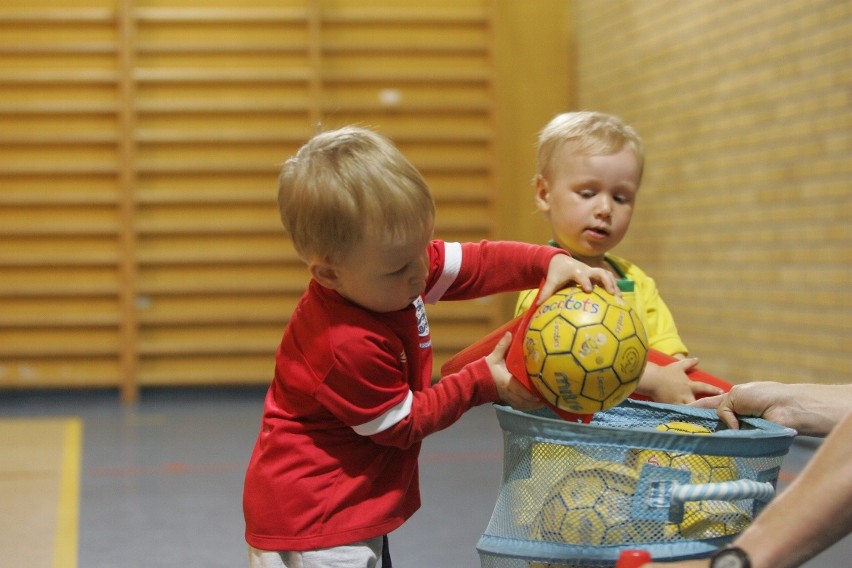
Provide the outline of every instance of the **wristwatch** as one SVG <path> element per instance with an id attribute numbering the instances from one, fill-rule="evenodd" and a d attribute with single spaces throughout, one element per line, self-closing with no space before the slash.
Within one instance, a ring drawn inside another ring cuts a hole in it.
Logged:
<path id="1" fill-rule="evenodd" d="M 750 560 L 747 553 L 741 548 L 734 546 L 729 546 L 720 549 L 713 553 L 710 558 L 710 568 L 751 568 Z"/>

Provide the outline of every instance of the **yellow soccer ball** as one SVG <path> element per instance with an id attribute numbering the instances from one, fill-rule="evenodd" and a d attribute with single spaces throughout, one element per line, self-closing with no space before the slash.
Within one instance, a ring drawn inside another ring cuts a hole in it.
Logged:
<path id="1" fill-rule="evenodd" d="M 732 503 L 724 501 L 687 502 L 684 506 L 684 517 L 680 523 L 665 523 L 664 538 L 670 540 L 684 539 L 689 540 L 702 540 L 739 534 L 751 521 L 751 516 L 741 508 Z M 625 463 L 640 472 L 645 465 L 667 467 L 688 471 L 690 475 L 690 483 L 694 484 L 733 481 L 739 477 L 735 460 L 729 457 L 675 452 L 658 450 L 631 450 L 626 457 Z M 687 422 L 675 421 L 658 425 L 656 429 L 662 431 L 696 435 L 711 435 L 712 431 L 704 426 Z"/>
<path id="2" fill-rule="evenodd" d="M 679 524 L 667 523 L 665 531 L 666 537 L 672 539 L 703 540 L 737 535 L 745 529 L 752 521 L 751 515 L 736 504 L 725 501 L 698 501 L 684 504 L 684 518 Z"/>
<path id="3" fill-rule="evenodd" d="M 599 462 L 583 466 L 568 473 L 554 486 L 546 497 L 532 528 L 531 535 L 533 539 L 575 545 L 603 545 L 633 542 L 640 536 L 638 527 L 631 519 L 632 500 L 638 478 L 637 471 L 624 465 L 608 462 Z"/>
<path id="4" fill-rule="evenodd" d="M 530 468 L 529 477 L 515 480 L 510 483 L 511 490 L 512 518 L 518 525 L 528 525 L 532 523 L 539 512 L 545 499 L 554 485 L 554 480 L 559 480 L 566 470 L 580 467 L 595 460 L 587 454 L 571 446 L 546 442 L 534 442 L 530 448 Z"/>
<path id="5" fill-rule="evenodd" d="M 600 287 L 588 294 L 578 287 L 562 289 L 546 300 L 533 314 L 524 337 L 523 350 L 527 374 L 531 383 L 547 401 L 562 410 L 577 414 L 591 414 L 618 405 L 634 391 L 647 362 L 648 342 L 645 330 L 637 315 L 621 298 L 613 296 Z"/>
<path id="6" fill-rule="evenodd" d="M 696 454 L 648 449 L 650 450 L 629 450 L 624 463 L 640 472 L 645 465 L 650 465 L 678 469 L 690 472 L 690 483 L 696 484 L 701 483 L 732 481 L 736 479 L 738 474 L 735 460 L 731 457 Z M 701 425 L 692 423 L 676 421 L 658 425 L 656 430 L 702 435 L 712 434 L 711 430 Z"/>

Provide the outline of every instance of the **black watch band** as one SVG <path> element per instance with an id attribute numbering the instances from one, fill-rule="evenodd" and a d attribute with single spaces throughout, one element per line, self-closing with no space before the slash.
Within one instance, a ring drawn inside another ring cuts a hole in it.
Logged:
<path id="1" fill-rule="evenodd" d="M 730 546 L 718 550 L 711 555 L 710 560 L 710 568 L 751 568 L 751 563 L 748 554 L 741 548 L 734 546 Z"/>

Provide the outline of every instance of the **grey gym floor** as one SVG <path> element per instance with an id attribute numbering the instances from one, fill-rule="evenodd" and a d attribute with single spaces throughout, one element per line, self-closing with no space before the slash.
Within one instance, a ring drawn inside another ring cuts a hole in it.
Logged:
<path id="1" fill-rule="evenodd" d="M 0 391 L 0 417 L 78 416 L 83 420 L 84 432 L 79 530 L 79 568 L 227 568 L 247 566 L 241 507 L 242 479 L 258 428 L 265 388 L 144 390 L 137 406 L 122 406 L 115 391 Z M 396 568 L 479 568 L 476 544 L 490 517 L 499 490 L 502 462 L 502 436 L 491 405 L 469 411 L 458 423 L 426 440 L 421 456 L 421 488 L 424 506 L 401 528 L 390 535 L 390 547 Z M 848 537 L 807 564 L 806 568 L 842 568 L 852 565 L 852 537 Z M 818 441 L 806 438 L 796 442 L 784 462 L 782 477 L 789 480 L 799 473 L 818 446 Z M 797 522 L 792 511 L 790 522 Z"/>

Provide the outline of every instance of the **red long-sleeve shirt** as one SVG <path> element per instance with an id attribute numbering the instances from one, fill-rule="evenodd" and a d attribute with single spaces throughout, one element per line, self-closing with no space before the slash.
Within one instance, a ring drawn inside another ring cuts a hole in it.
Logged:
<path id="1" fill-rule="evenodd" d="M 247 543 L 261 550 L 309 550 L 342 545 L 386 534 L 397 528 L 419 508 L 418 456 L 423 438 L 452 424 L 469 408 L 498 400 L 497 392 L 484 358 L 432 385 L 432 343 L 424 305 L 442 300 L 461 300 L 537 286 L 558 249 L 512 242 L 448 243 L 434 240 L 430 246 L 430 270 L 425 294 L 406 309 L 389 313 L 371 313 L 312 280 L 291 318 L 277 352 L 274 378 L 266 397 L 260 432 L 246 474 L 243 500 Z"/>

